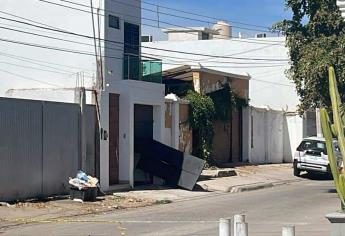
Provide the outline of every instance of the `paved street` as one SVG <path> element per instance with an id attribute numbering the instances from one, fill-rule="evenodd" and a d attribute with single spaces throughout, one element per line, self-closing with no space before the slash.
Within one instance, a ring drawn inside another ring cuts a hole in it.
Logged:
<path id="1" fill-rule="evenodd" d="M 260 190 L 233 194 L 221 193 L 206 196 L 191 200 L 186 200 L 166 205 L 162 205 L 95 216 L 73 218 L 73 221 L 85 221 L 83 222 L 66 222 L 72 219 L 59 220 L 61 222 L 41 223 L 26 225 L 22 225 L 0 231 L 0 235 L 113 235 L 148 236 L 156 235 L 162 236 L 193 235 L 217 235 L 217 220 L 222 217 L 229 217 L 242 212 L 246 214 L 249 225 L 250 236 L 267 236 L 280 235 L 282 225 L 296 225 L 297 236 L 322 236 L 329 235 L 330 227 L 324 215 L 339 208 L 339 202 L 334 190 L 332 181 L 316 179 L 318 180 L 305 180 L 301 182 Z M 121 224 L 115 223 L 120 220 Z"/>

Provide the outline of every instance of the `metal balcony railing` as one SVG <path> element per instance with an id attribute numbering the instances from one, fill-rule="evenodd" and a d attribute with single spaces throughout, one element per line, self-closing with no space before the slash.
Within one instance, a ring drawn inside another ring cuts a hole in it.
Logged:
<path id="1" fill-rule="evenodd" d="M 123 78 L 126 80 L 137 80 L 155 83 L 162 83 L 162 64 L 161 60 L 155 59 L 149 59 L 143 58 L 137 55 L 128 54 L 124 54 L 123 65 Z"/>

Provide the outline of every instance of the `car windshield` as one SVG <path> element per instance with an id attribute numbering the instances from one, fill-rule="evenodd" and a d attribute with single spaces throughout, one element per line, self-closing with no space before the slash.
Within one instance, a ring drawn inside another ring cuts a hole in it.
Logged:
<path id="1" fill-rule="evenodd" d="M 304 140 L 297 149 L 299 151 L 304 151 L 311 150 L 318 151 L 322 152 L 327 155 L 326 147 L 325 142 L 321 141 L 311 140 Z"/>

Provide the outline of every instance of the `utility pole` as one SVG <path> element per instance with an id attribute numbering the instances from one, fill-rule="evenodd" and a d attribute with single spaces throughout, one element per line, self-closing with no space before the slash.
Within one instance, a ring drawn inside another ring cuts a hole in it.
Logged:
<path id="1" fill-rule="evenodd" d="M 86 113 L 86 90 L 84 86 L 84 79 L 82 74 L 78 73 L 75 94 L 75 103 L 79 104 L 80 110 L 80 117 L 79 121 L 80 125 L 80 146 L 79 151 L 80 149 L 80 155 L 79 168 L 84 171 L 86 171 L 87 166 L 86 149 Z"/>

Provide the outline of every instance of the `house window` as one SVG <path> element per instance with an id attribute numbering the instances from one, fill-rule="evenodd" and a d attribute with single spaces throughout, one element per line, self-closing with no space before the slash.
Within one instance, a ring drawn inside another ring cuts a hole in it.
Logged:
<path id="1" fill-rule="evenodd" d="M 202 32 L 202 40 L 209 40 L 210 36 L 209 33 Z"/>
<path id="2" fill-rule="evenodd" d="M 140 80 L 141 65 L 140 58 L 140 28 L 138 25 L 132 24 L 125 22 L 124 25 L 124 79 L 136 80 Z"/>
<path id="3" fill-rule="evenodd" d="M 138 25 L 132 24 L 125 22 L 124 25 L 124 53 L 126 54 L 130 54 L 139 55 L 140 36 L 139 27 Z"/>
<path id="4" fill-rule="evenodd" d="M 111 28 L 120 29 L 120 21 L 119 17 L 111 15 L 109 15 L 109 27 Z"/>

